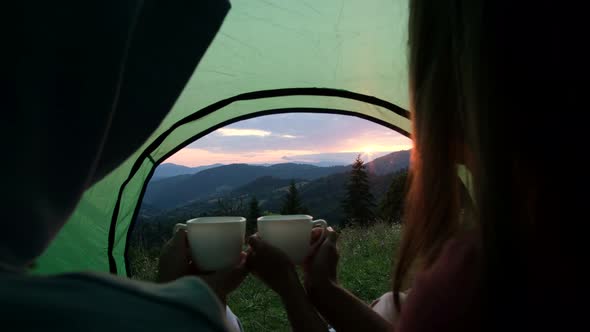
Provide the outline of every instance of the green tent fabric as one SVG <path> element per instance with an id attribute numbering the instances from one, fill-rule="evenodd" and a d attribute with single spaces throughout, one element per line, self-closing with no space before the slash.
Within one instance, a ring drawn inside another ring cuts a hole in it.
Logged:
<path id="1" fill-rule="evenodd" d="M 142 147 L 116 169 L 86 192 L 69 221 L 35 266 L 35 273 L 46 274 L 84 270 L 107 271 L 125 275 L 127 270 L 125 257 L 128 237 L 145 186 L 156 166 L 180 148 L 217 128 L 239 120 L 261 115 L 285 112 L 323 112 L 358 116 L 385 125 L 406 135 L 410 133 L 407 72 L 407 1 L 375 0 L 362 1 L 352 0 L 288 0 L 278 1 L 268 0 L 244 1 L 235 1 L 220 30 L 168 115 Z M 142 121 L 139 117 L 136 122 L 139 127 Z"/>

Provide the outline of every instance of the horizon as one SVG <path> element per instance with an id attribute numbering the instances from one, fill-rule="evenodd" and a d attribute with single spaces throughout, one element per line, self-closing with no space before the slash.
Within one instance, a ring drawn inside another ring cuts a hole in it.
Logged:
<path id="1" fill-rule="evenodd" d="M 290 163 L 332 166 L 351 164 L 359 153 L 365 163 L 393 152 L 412 149 L 412 141 L 398 132 L 371 121 L 351 116 L 330 114 L 302 113 L 288 113 L 262 116 L 234 123 L 216 130 L 205 136 L 191 143 L 161 163 L 169 163 L 189 167 L 207 166 L 217 164 L 245 164 L 256 165 Z"/>
<path id="2" fill-rule="evenodd" d="M 287 161 L 280 161 L 276 163 L 251 163 L 243 162 L 219 163 L 215 163 L 204 165 L 192 166 L 188 166 L 166 161 L 158 165 L 158 167 L 166 164 L 179 166 L 186 167 L 192 167 L 215 166 L 219 167 L 221 166 L 236 165 L 238 164 L 254 166 L 263 166 L 267 167 L 282 164 L 287 164 L 310 165 L 320 167 L 346 166 L 350 165 L 354 162 L 354 160 L 348 163 L 336 164 L 328 164 L 325 162 L 315 162 L 317 163 L 309 162 Z M 386 152 L 375 153 L 369 156 L 364 153 L 358 153 L 361 155 L 361 159 L 366 163 L 373 161 L 381 157 L 397 152 L 408 151 L 412 149 L 410 147 L 409 149 Z"/>

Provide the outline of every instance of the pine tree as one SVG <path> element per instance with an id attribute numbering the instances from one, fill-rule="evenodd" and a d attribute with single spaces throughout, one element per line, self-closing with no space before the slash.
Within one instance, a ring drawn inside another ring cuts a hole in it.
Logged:
<path id="1" fill-rule="evenodd" d="M 300 199 L 298 190 L 294 180 L 292 180 L 287 194 L 284 199 L 283 205 L 281 209 L 281 215 L 298 214 L 306 214 L 307 210 L 302 204 Z"/>
<path id="2" fill-rule="evenodd" d="M 346 188 L 346 195 L 343 204 L 346 217 L 345 223 L 350 223 L 362 226 L 366 226 L 370 223 L 374 221 L 375 217 L 374 211 L 375 205 L 374 198 L 370 191 L 370 187 L 367 173 L 365 169 L 366 165 L 359 154 L 353 164 L 349 179 Z"/>
<path id="3" fill-rule="evenodd" d="M 390 187 L 386 195 L 383 199 L 380 205 L 380 216 L 386 221 L 392 223 L 401 223 L 401 219 L 403 212 L 403 206 L 405 201 L 408 172 L 406 168 L 394 174 Z"/>
<path id="4" fill-rule="evenodd" d="M 244 214 L 246 209 L 244 205 L 243 198 L 218 198 L 217 202 L 217 206 L 214 211 L 214 215 L 221 216 L 239 216 Z"/>
<path id="5" fill-rule="evenodd" d="M 246 232 L 248 236 L 255 233 L 257 228 L 257 218 L 261 216 L 261 212 L 259 207 L 259 203 L 255 196 L 253 196 L 249 204 L 249 210 L 246 227 Z"/>

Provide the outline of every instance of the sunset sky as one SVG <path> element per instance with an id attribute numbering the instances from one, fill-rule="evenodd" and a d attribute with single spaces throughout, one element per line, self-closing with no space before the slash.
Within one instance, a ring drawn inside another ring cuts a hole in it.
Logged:
<path id="1" fill-rule="evenodd" d="M 189 145 L 165 161 L 187 166 L 198 166 L 219 163 L 225 164 L 236 163 L 263 164 L 294 162 L 322 163 L 326 165 L 351 164 L 357 153 L 362 153 L 364 160 L 370 160 L 394 151 L 411 149 L 412 143 L 408 138 L 390 129 L 366 120 L 348 116 L 328 114 L 293 113 L 263 116 L 239 122 L 217 130 Z"/>

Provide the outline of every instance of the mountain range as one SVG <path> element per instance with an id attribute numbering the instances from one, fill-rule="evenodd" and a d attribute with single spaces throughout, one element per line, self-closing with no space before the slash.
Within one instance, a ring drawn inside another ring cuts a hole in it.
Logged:
<path id="1" fill-rule="evenodd" d="M 156 179 L 152 179 L 148 185 L 144 197 L 142 209 L 161 210 L 168 210 L 190 205 L 194 208 L 201 206 L 198 210 L 206 209 L 212 200 L 221 197 L 236 197 L 254 195 L 259 199 L 265 208 L 273 209 L 282 202 L 273 199 L 280 196 L 276 194 L 277 190 L 284 190 L 293 178 L 301 188 L 302 195 L 309 196 L 308 203 L 310 210 L 317 204 L 318 208 L 322 206 L 327 196 L 336 197 L 344 188 L 351 165 L 345 166 L 320 167 L 307 164 L 284 163 L 267 166 L 240 164 L 233 164 L 207 168 L 194 174 L 186 174 Z M 376 159 L 366 164 L 366 168 L 370 175 L 370 180 L 375 183 L 374 190 L 385 192 L 389 182 L 385 179 L 387 175 L 408 167 L 410 150 L 394 152 Z M 385 183 L 382 190 L 378 189 L 381 183 Z"/>
<path id="2" fill-rule="evenodd" d="M 204 170 L 192 175 L 181 175 L 150 182 L 144 196 L 144 202 L 161 209 L 167 209 L 190 203 L 192 201 L 226 194 L 230 191 L 264 176 L 269 176 L 282 179 L 289 179 L 293 178 L 311 180 L 332 174 L 346 171 L 346 166 L 321 167 L 299 164 L 286 163 L 267 166 L 262 166 L 243 164 L 233 164 L 221 166 Z"/>
<path id="3" fill-rule="evenodd" d="M 224 164 L 219 164 L 207 165 L 203 166 L 191 167 L 169 163 L 163 163 L 156 168 L 152 177 L 152 181 L 175 176 L 182 175 L 187 175 L 194 174 L 207 169 L 218 167 Z"/>

